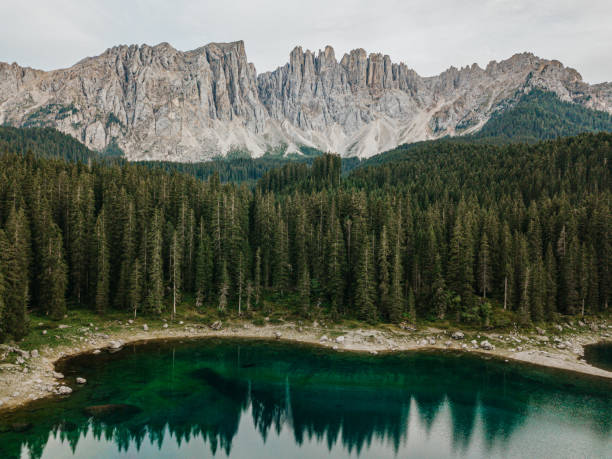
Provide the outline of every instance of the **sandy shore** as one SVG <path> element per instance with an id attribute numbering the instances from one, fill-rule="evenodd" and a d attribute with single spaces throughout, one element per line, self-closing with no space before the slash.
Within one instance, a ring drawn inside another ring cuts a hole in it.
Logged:
<path id="1" fill-rule="evenodd" d="M 75 387 L 75 381 L 64 380 L 62 375 L 55 372 L 55 364 L 60 359 L 82 353 L 103 351 L 107 348 L 119 347 L 132 343 L 160 339 L 209 337 L 233 337 L 278 339 L 324 346 L 340 351 L 354 351 L 374 353 L 427 349 L 453 349 L 492 355 L 505 359 L 533 364 L 595 376 L 612 379 L 612 372 L 592 366 L 579 358 L 583 355 L 583 346 L 608 339 L 612 336 L 612 330 L 607 323 L 600 323 L 597 330 L 581 330 L 566 324 L 567 330 L 559 330 L 559 336 L 554 336 L 554 332 L 542 333 L 538 335 L 485 333 L 466 333 L 462 339 L 452 339 L 452 333 L 431 328 L 415 331 L 391 328 L 387 329 L 343 329 L 339 327 L 322 327 L 315 323 L 309 326 L 300 326 L 289 323 L 278 325 L 255 326 L 249 323 L 233 323 L 216 331 L 201 324 L 180 323 L 151 326 L 147 331 L 143 329 L 144 321 L 139 320 L 133 323 L 124 323 L 120 329 L 112 332 L 99 332 L 90 327 L 81 327 L 73 336 L 74 345 L 43 348 L 18 364 L 0 363 L 0 411 L 10 410 L 37 399 L 55 396 L 61 387 Z M 487 341 L 493 349 L 482 349 L 490 346 L 482 342 Z"/>

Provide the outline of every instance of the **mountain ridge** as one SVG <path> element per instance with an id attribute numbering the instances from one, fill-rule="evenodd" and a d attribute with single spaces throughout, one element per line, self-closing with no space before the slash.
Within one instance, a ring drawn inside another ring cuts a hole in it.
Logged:
<path id="1" fill-rule="evenodd" d="M 476 64 L 460 68 L 452 67 L 436 76 L 422 77 L 402 63 L 393 63 L 388 55 L 366 52 L 362 47 L 346 53 L 338 60 L 331 45 L 315 53 L 297 46 L 291 51 L 288 62 L 275 70 L 258 74 L 253 64 L 248 62 L 244 41 L 213 43 L 188 51 L 180 51 L 164 42 L 154 46 L 122 45 L 109 48 L 100 55 L 85 58 L 69 68 L 45 71 L 0 62 L 0 123 L 16 126 L 51 126 L 71 135 L 93 149 L 102 150 L 115 143 L 132 160 L 199 161 L 238 150 L 259 156 L 269 151 L 299 152 L 302 146 L 335 152 L 345 156 L 368 157 L 405 143 L 476 132 L 499 110 L 516 102 L 521 94 L 537 88 L 555 93 L 561 100 L 612 113 L 612 83 L 586 84 L 576 70 L 564 66 L 559 61 L 542 59 L 530 53 L 519 53 L 506 60 L 490 62 L 484 69 Z"/>

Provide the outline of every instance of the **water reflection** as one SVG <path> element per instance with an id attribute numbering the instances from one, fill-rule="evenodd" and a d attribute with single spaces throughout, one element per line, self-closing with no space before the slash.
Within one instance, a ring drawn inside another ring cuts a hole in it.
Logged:
<path id="1" fill-rule="evenodd" d="M 381 448 L 391 456 L 409 452 L 428 451 L 437 443 L 439 455 L 490 456 L 495 451 L 525 451 L 523 424 L 541 427 L 544 436 L 548 426 L 562 435 L 564 427 L 570 437 L 580 425 L 580 439 L 588 438 L 592 447 L 605 449 L 610 444 L 612 412 L 608 382 L 583 379 L 464 355 L 426 353 L 372 357 L 328 352 L 324 350 L 272 343 L 211 340 L 206 342 L 177 345 L 153 344 L 126 349 L 117 354 L 75 359 L 62 369 L 68 377 L 85 376 L 91 383 L 63 401 L 36 402 L 28 409 L 0 419 L 0 458 L 20 457 L 25 451 L 33 458 L 42 457 L 46 446 L 69 445 L 73 455 L 81 442 L 110 454 L 109 445 L 117 452 L 168 455 L 165 446 L 183 455 L 188 447 L 198 447 L 201 455 L 229 455 L 246 444 L 260 444 L 260 453 L 270 443 L 306 457 L 314 447 L 337 454 L 379 456 L 372 448 Z"/>

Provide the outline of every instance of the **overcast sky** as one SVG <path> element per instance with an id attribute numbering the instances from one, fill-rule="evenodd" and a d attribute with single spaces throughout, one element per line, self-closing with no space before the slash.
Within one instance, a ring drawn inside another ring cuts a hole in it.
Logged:
<path id="1" fill-rule="evenodd" d="M 459 67 L 476 62 L 484 67 L 490 60 L 504 59 L 517 52 L 530 51 L 544 58 L 557 59 L 579 71 L 589 83 L 612 81 L 612 0 L 221 0 L 207 1 L 185 0 L 0 0 L 0 60 L 47 70 L 70 66 L 86 56 L 96 55 L 117 44 L 155 44 L 165 41 L 182 50 L 192 49 L 210 42 L 244 40 L 248 57 L 260 72 L 274 69 L 287 61 L 290 50 L 297 44 L 315 51 L 330 43 L 335 49 L 337 58 L 350 49 L 361 47 L 368 51 L 389 54 L 394 61 L 402 61 L 423 76 L 437 74 L 452 65 Z"/>

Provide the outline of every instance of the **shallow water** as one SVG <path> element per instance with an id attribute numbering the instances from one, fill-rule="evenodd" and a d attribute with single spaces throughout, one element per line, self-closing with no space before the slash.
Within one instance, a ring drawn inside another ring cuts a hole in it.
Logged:
<path id="1" fill-rule="evenodd" d="M 610 457 L 612 450 L 612 382 L 461 353 L 439 352 L 399 353 L 375 356 L 336 352 L 308 346 L 262 341 L 207 339 L 196 341 L 153 343 L 128 347 L 117 353 L 81 356 L 59 364 L 75 391 L 70 397 L 36 402 L 15 413 L 0 417 L 0 457 L 69 457 L 164 457 L 314 458 L 343 457 Z M 76 376 L 88 378 L 88 384 L 78 389 L 74 383 Z M 114 409 L 90 407 L 115 403 Z"/>
<path id="2" fill-rule="evenodd" d="M 612 341 L 605 341 L 584 347 L 584 359 L 591 365 L 610 371 L 612 371 Z"/>

